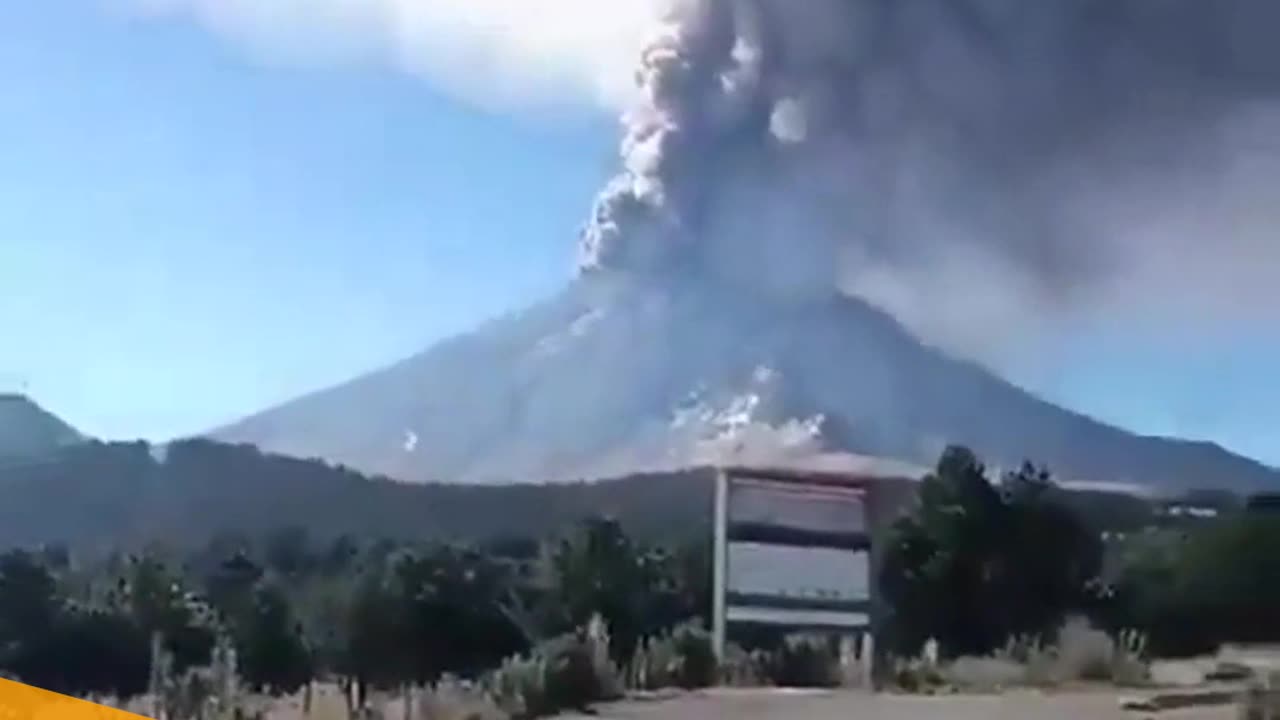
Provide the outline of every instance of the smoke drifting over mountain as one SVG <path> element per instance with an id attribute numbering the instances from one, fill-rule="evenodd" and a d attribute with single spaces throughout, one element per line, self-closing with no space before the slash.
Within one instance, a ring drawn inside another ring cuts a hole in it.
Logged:
<path id="1" fill-rule="evenodd" d="M 1280 245 L 1272 236 L 1280 208 L 1280 49 L 1271 36 L 1280 21 L 1280 3 L 1258 0 L 703 0 L 679 4 L 644 54 L 638 78 L 643 100 L 625 115 L 624 170 L 600 196 L 580 247 L 585 271 L 664 272 L 693 265 L 746 286 L 790 293 L 838 286 L 885 306 L 925 335 L 953 346 L 986 342 L 990 325 L 1015 328 L 1099 306 L 1122 307 L 1140 320 L 1199 317 L 1212 323 L 1272 315 L 1279 299 Z"/>
<path id="2" fill-rule="evenodd" d="M 1271 228 L 1280 227 L 1280 67 L 1280 3 L 1264 0 L 470 0 L 122 0 L 161 13 L 187 13 L 262 48 L 382 56 L 475 99 L 495 94 L 520 98 L 564 91 L 625 108 L 621 172 L 599 196 L 580 239 L 580 267 L 590 274 L 659 275 L 690 273 L 781 296 L 841 289 L 881 305 L 928 339 L 977 357 L 1073 322 L 1233 332 L 1273 319 L 1280 302 L 1280 247 Z"/>

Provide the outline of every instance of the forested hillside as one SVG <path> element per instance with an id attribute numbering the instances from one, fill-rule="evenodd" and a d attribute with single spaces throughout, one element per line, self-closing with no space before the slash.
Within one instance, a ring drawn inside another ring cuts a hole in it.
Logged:
<path id="1" fill-rule="evenodd" d="M 407 484 L 373 478 L 316 460 L 301 460 L 265 454 L 252 448 L 195 440 L 171 444 L 164 453 L 145 444 L 87 444 L 53 453 L 37 461 L 0 463 L 0 546 L 58 543 L 79 547 L 134 546 L 157 540 L 196 546 L 219 534 L 233 532 L 254 535 L 287 526 L 303 527 L 319 539 L 349 535 L 410 540 L 468 540 L 506 535 L 541 536 L 587 515 L 610 515 L 636 536 L 679 538 L 695 531 L 709 518 L 712 485 L 707 471 L 631 477 L 603 482 L 485 487 L 442 484 Z"/>
<path id="2" fill-rule="evenodd" d="M 0 546 L 66 545 L 77 548 L 138 547 L 156 541 L 190 547 L 231 532 L 254 537 L 284 527 L 303 528 L 319 541 L 348 536 L 402 540 L 470 541 L 509 536 L 539 537 L 589 516 L 615 517 L 627 531 L 644 540 L 679 542 L 708 532 L 712 498 L 712 471 L 704 468 L 672 473 L 642 474 L 591 482 L 480 486 L 439 483 L 417 484 L 374 478 L 317 460 L 303 460 L 263 453 L 254 448 L 193 439 L 173 444 L 163 450 L 140 443 L 89 443 L 67 448 L 35 460 L 0 463 Z M 1114 493 L 1057 491 L 1097 530 L 1128 531 L 1151 523 L 1157 508 L 1144 500 Z M 1213 503 L 1229 503 L 1231 498 L 1214 494 Z"/>

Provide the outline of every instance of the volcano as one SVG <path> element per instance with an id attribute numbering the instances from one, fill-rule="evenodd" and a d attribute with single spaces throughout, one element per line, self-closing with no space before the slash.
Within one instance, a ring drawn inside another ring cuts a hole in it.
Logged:
<path id="1" fill-rule="evenodd" d="M 1209 443 L 1140 436 L 1055 406 L 973 365 L 920 342 L 886 314 L 859 300 L 836 293 L 791 300 L 768 299 L 696 282 L 617 283 L 580 277 L 558 294 L 523 311 L 502 317 L 392 366 L 261 413 L 210 434 L 217 440 L 254 444 L 268 451 L 323 459 L 408 481 L 442 480 L 475 483 L 575 480 L 728 461 L 768 461 L 838 453 L 911 467 L 929 466 L 946 444 L 967 444 L 996 467 L 1011 467 L 1027 459 L 1048 466 L 1060 480 L 1137 485 L 1166 490 L 1223 488 L 1246 491 L 1280 485 L 1280 472 Z"/>

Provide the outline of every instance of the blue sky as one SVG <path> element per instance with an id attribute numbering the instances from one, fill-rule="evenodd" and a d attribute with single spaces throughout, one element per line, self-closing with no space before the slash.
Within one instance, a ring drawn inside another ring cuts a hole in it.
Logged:
<path id="1" fill-rule="evenodd" d="M 481 112 L 439 96 L 420 80 L 367 68 L 293 69 L 255 66 L 236 49 L 186 24 L 129 21 L 83 0 L 0 3 L 0 283 L 1 385 L 28 382 L 33 396 L 84 430 L 114 437 L 162 437 L 196 431 L 415 352 L 434 339 L 555 289 L 572 268 L 574 235 L 595 189 L 612 169 L 613 125 L 604 117 L 513 119 Z"/>
<path id="2" fill-rule="evenodd" d="M 38 401 L 87 432 L 114 438 L 167 438 L 204 429 L 401 358 L 442 337 L 555 290 L 570 274 L 575 236 L 594 192 L 613 169 L 613 121 L 583 109 L 538 115 L 480 110 L 434 90 L 427 81 L 373 65 L 292 67 L 259 64 L 239 48 L 182 21 L 148 21 L 105 10 L 92 0 L 42 0 L 0 3 L 0 355 L 0 390 L 26 385 Z M 1266 328 L 1261 341 L 1210 344 L 1137 336 L 1113 330 L 1047 362 L 1035 359 L 1008 368 L 1015 379 L 1065 404 L 1141 431 L 1202 436 L 1280 464 L 1280 345 Z"/>

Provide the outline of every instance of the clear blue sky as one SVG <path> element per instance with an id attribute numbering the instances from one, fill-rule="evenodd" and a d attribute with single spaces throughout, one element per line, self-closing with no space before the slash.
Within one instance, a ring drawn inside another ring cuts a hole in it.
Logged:
<path id="1" fill-rule="evenodd" d="M 191 25 L 127 20 L 88 0 L 15 0 L 0 3 L 0 378 L 0 390 L 26 383 L 38 401 L 87 432 L 113 438 L 167 438 L 201 430 L 398 359 L 437 339 L 554 290 L 571 271 L 574 237 L 597 187 L 613 169 L 613 122 L 580 110 L 543 118 L 484 112 L 437 93 L 422 80 L 375 67 L 286 68 L 256 64 L 241 51 Z M 1013 369 L 1014 378 L 1069 406 L 1142 431 L 1201 436 L 1280 464 L 1280 340 L 1264 329 L 1264 341 L 1246 345 L 1147 342 L 1131 336 L 1081 342 L 1079 353 Z"/>
<path id="2" fill-rule="evenodd" d="M 0 276 L 0 385 L 26 380 L 39 401 L 89 433 L 161 438 L 202 429 L 396 359 L 442 336 L 552 290 L 571 272 L 575 234 L 596 187 L 613 170 L 613 126 L 606 118 L 512 119 L 484 113 L 437 95 L 421 80 L 372 69 L 291 69 L 257 67 L 236 49 L 192 26 L 126 21 L 86 0 L 0 2 Z"/>

